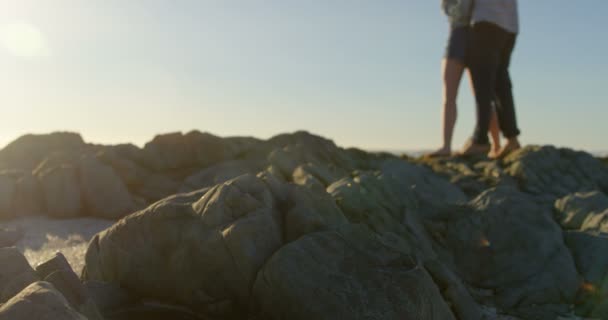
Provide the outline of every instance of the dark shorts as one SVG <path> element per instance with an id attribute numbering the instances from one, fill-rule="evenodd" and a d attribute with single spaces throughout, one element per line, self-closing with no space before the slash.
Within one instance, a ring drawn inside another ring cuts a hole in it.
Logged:
<path id="1" fill-rule="evenodd" d="M 451 28 L 444 58 L 449 59 L 454 59 L 459 61 L 464 64 L 466 63 L 467 50 L 469 42 L 470 28 L 468 27 L 458 27 L 454 28 Z"/>

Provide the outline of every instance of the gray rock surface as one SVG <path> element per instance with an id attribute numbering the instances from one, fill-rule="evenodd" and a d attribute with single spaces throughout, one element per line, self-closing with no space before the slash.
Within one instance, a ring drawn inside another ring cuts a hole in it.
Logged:
<path id="1" fill-rule="evenodd" d="M 5 302 L 30 284 L 39 280 L 35 272 L 31 267 L 23 255 L 15 248 L 0 248 L 0 303 Z"/>
<path id="2" fill-rule="evenodd" d="M 299 310 L 310 317 L 397 318 L 403 313 L 421 319 L 573 319 L 573 303 L 580 315 L 607 318 L 605 244 L 608 209 L 608 165 L 588 154 L 549 146 L 529 146 L 497 162 L 482 157 L 463 159 L 400 159 L 388 154 L 341 148 L 330 140 L 303 131 L 279 135 L 265 141 L 246 137 L 222 138 L 197 131 L 159 135 L 142 148 L 128 144 L 109 146 L 86 144 L 79 135 L 62 133 L 22 137 L 0 151 L 0 218 L 6 226 L 30 219 L 21 216 L 42 214 L 56 218 L 91 216 L 115 219 L 126 217 L 90 241 L 83 277 L 100 288 L 95 296 L 92 289 L 80 286 L 71 268 L 54 268 L 39 279 L 52 281 L 75 310 L 94 320 L 97 316 L 94 301 L 104 304 L 103 313 L 112 317 L 107 308 L 124 311 L 122 317 L 154 314 L 232 318 L 297 319 Z M 45 261 L 54 247 L 63 249 L 71 264 L 80 269 L 79 255 L 90 235 L 41 228 L 15 243 L 30 261 Z M 8 298 L 38 278 L 26 272 L 1 283 Z M 6 245 L 13 241 L 6 232 L 0 235 Z M 305 298 L 318 303 L 304 310 Z M 410 291 L 421 291 L 423 300 L 411 295 Z M 123 298 L 108 300 L 108 292 Z M 339 304 L 340 298 L 354 302 Z"/>
<path id="3" fill-rule="evenodd" d="M 554 197 L 559 198 L 571 193 L 598 190 L 608 192 L 608 168 L 598 159 L 587 153 L 547 146 L 533 146 L 524 148 L 509 155 L 504 161 L 505 171 L 517 180 L 523 191 L 538 195 L 549 194 Z"/>
<path id="4" fill-rule="evenodd" d="M 88 215 L 101 218 L 112 219 L 118 219 L 135 210 L 136 206 L 125 184 L 112 168 L 102 163 L 93 157 L 84 157 L 80 159 L 78 175 L 80 186 L 80 190 L 82 190 L 82 195 L 84 210 Z"/>
<path id="5" fill-rule="evenodd" d="M 596 191 L 589 192 L 575 193 L 567 196 L 556 201 L 555 206 L 558 220 L 563 228 L 573 230 L 589 231 L 608 232 L 608 196 L 602 192 Z"/>
<path id="6" fill-rule="evenodd" d="M 258 275 L 253 291 L 261 313 L 271 319 L 392 319 L 455 319 L 432 279 L 423 268 L 419 267 L 409 253 L 407 244 L 402 244 L 394 234 L 374 235 L 369 229 L 360 227 L 349 227 L 336 231 L 313 233 L 287 245 L 273 255 Z"/>
<path id="7" fill-rule="evenodd" d="M 171 197 L 152 205 L 147 209 L 127 217 L 93 239 L 86 256 L 86 268 L 83 274 L 84 279 L 105 281 L 117 284 L 141 296 L 178 302 L 185 305 L 194 306 L 206 312 L 212 312 L 224 305 L 246 305 L 256 273 L 268 257 L 280 247 L 282 239 L 277 213 L 271 192 L 262 180 L 251 175 L 246 175 L 210 189 L 202 196 L 196 193 Z"/>
<path id="8" fill-rule="evenodd" d="M 545 318 L 557 317 L 563 309 L 558 308 L 557 314 L 552 314 L 553 308 L 549 305 L 563 305 L 567 310 L 581 284 L 572 256 L 564 243 L 562 231 L 559 226 L 553 219 L 551 211 L 536 203 L 533 198 L 512 188 L 506 187 L 488 190 L 465 206 L 447 211 L 441 222 L 432 226 L 432 233 L 439 246 L 445 248 L 442 253 L 443 259 L 452 265 L 465 282 L 475 287 L 493 290 L 492 302 L 501 309 L 509 310 L 524 317 L 541 314 Z M 543 309 L 538 306 L 548 306 Z"/>
<path id="9" fill-rule="evenodd" d="M 62 295 L 49 282 L 34 282 L 10 300 L 0 307 L 0 320 L 29 320 L 33 319 L 46 320 L 87 320 L 87 318 L 73 309 Z"/>

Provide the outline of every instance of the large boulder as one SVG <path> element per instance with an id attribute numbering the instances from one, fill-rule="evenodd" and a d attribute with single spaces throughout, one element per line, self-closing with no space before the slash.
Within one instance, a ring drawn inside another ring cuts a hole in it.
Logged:
<path id="1" fill-rule="evenodd" d="M 567 245 L 571 251 L 578 270 L 583 278 L 584 282 L 581 286 L 577 300 L 578 308 L 578 313 L 585 316 L 591 316 L 603 319 L 608 318 L 608 302 L 605 298 L 608 293 L 608 254 L 608 236 L 604 235 L 596 235 L 585 232 L 575 231 L 570 231 L 565 233 L 565 240 Z"/>
<path id="2" fill-rule="evenodd" d="M 596 191 L 590 192 L 583 192 L 571 194 L 565 197 L 560 199 L 555 202 L 556 217 L 560 223 L 564 228 L 573 230 L 590 231 L 608 232 L 608 196 L 602 192 Z"/>
<path id="3" fill-rule="evenodd" d="M 262 166 L 254 162 L 242 160 L 232 160 L 208 167 L 186 178 L 179 190 L 180 193 L 185 193 L 214 186 L 248 173 L 254 174 L 261 170 Z"/>
<path id="4" fill-rule="evenodd" d="M 13 212 L 18 216 L 23 216 L 40 215 L 46 213 L 45 203 L 40 182 L 31 172 L 23 172 L 17 179 L 16 189 L 13 201 Z"/>
<path id="5" fill-rule="evenodd" d="M 67 163 L 59 166 L 47 165 L 42 164 L 33 174 L 39 179 L 43 195 L 44 205 L 47 214 L 52 217 L 59 218 L 63 218 L 76 217 L 82 214 L 83 210 L 82 195 L 78 174 L 78 167 L 71 163 Z"/>
<path id="6" fill-rule="evenodd" d="M 22 170 L 12 170 L 0 172 L 0 219 L 4 219 L 19 216 L 41 214 L 45 213 L 40 184 L 37 178 L 33 176 L 30 172 L 26 172 Z"/>
<path id="7" fill-rule="evenodd" d="M 15 248 L 0 248 L 0 303 L 5 302 L 26 287 L 32 283 L 38 281 L 38 278 L 35 272 L 31 267 L 25 257 Z"/>
<path id="8" fill-rule="evenodd" d="M 294 241 L 309 233 L 334 229 L 348 225 L 348 221 L 329 194 L 282 181 L 271 173 L 265 172 L 257 176 L 246 174 L 213 187 L 164 199 L 139 212 L 128 216 L 94 238 L 88 248 L 83 279 L 114 283 L 130 291 L 135 296 L 176 303 L 192 308 L 201 313 L 225 316 L 246 313 L 251 297 L 251 290 L 257 274 L 269 257 L 286 242 Z"/>
<path id="9" fill-rule="evenodd" d="M 276 148 L 268 154 L 267 160 L 269 164 L 277 168 L 280 173 L 290 181 L 295 170 L 301 165 L 310 164 L 316 166 L 323 166 L 334 177 L 342 177 L 346 175 L 357 167 L 357 162 L 352 158 L 350 153 L 341 148 L 337 147 L 333 141 L 314 135 L 304 131 L 299 131 L 292 134 L 285 134 L 273 137 L 267 142 Z"/>
<path id="10" fill-rule="evenodd" d="M 355 172 L 352 177 L 344 178 L 330 185 L 327 190 L 334 198 L 346 216 L 354 223 L 363 223 L 376 231 L 389 231 L 399 233 L 403 228 L 402 224 L 407 214 L 422 211 L 430 215 L 435 212 L 455 204 L 467 202 L 467 196 L 458 188 L 437 175 L 427 168 L 398 160 L 390 160 L 383 163 L 379 171 L 369 172 Z"/>
<path id="11" fill-rule="evenodd" d="M 185 134 L 179 132 L 166 134 L 157 136 L 150 142 L 145 145 L 143 150 L 144 156 L 143 162 L 146 167 L 156 171 L 180 170 L 193 168 L 200 169 L 221 162 L 227 158 L 227 148 L 222 138 L 206 133 L 202 133 L 198 131 L 192 131 Z"/>
<path id="12" fill-rule="evenodd" d="M 423 164 L 427 166 L 440 175 L 446 177 L 453 184 L 461 188 L 469 197 L 475 197 L 489 188 L 501 186 L 517 186 L 515 179 L 508 175 L 498 161 L 493 161 L 481 160 L 475 157 L 469 158 L 470 157 L 445 158 L 423 157 L 413 161 Z"/>
<path id="13" fill-rule="evenodd" d="M 6 303 L 0 307 L 0 320 L 24 320 L 37 319 L 70 320 L 87 320 L 87 318 L 73 309 L 65 298 L 48 282 L 34 282 Z"/>
<path id="14" fill-rule="evenodd" d="M 492 289 L 494 293 L 489 302 L 496 304 L 499 308 L 524 317 L 551 319 L 568 309 L 568 305 L 573 303 L 575 295 L 581 284 L 572 256 L 564 243 L 562 231 L 559 226 L 553 219 L 552 212 L 544 206 L 535 202 L 534 198 L 511 188 L 504 187 L 486 191 L 466 205 L 447 210 L 440 223 L 429 226 L 439 248 L 444 248 L 441 253 L 442 259 L 450 263 L 459 276 L 467 283 L 478 288 Z"/>
<path id="15" fill-rule="evenodd" d="M 17 184 L 13 177 L 7 174 L 0 173 L 0 219 L 6 219 L 15 216 L 15 214 L 13 211 L 13 200 L 16 194 Z"/>
<path id="16" fill-rule="evenodd" d="M 135 210 L 135 204 L 125 184 L 112 168 L 102 163 L 93 157 L 84 156 L 79 162 L 79 169 L 78 173 L 80 186 L 82 193 L 84 210 L 88 215 L 102 218 L 115 219 L 122 217 Z"/>
<path id="17" fill-rule="evenodd" d="M 116 145 L 118 146 L 105 147 L 98 151 L 95 155 L 98 160 L 112 168 L 125 184 L 130 189 L 141 187 L 143 184 L 145 179 L 150 173 L 139 164 L 143 162 L 143 153 L 140 149 L 133 145 Z"/>
<path id="18" fill-rule="evenodd" d="M 410 254 L 408 246 L 399 237 L 389 234 L 376 235 L 365 227 L 348 226 L 339 230 L 314 233 L 305 236 L 287 245 L 273 255 L 258 274 L 253 291 L 258 310 L 262 318 L 271 319 L 419 319 L 455 319 L 431 278 L 422 267 L 418 266 Z"/>
<path id="19" fill-rule="evenodd" d="M 598 190 L 608 192 L 608 168 L 600 160 L 585 152 L 579 152 L 568 149 L 557 148 L 550 146 L 530 146 L 517 151 L 504 158 L 505 172 L 517 180 L 522 190 L 535 195 L 547 198 L 551 203 L 557 198 L 563 197 L 571 193 Z"/>
<path id="20" fill-rule="evenodd" d="M 120 285 L 138 296 L 179 303 L 206 313 L 221 313 L 225 309 L 236 310 L 246 306 L 256 274 L 268 257 L 281 246 L 282 238 L 277 208 L 271 192 L 263 180 L 251 175 L 246 175 L 217 186 L 205 192 L 178 195 L 162 200 L 146 209 L 125 218 L 93 239 L 86 254 L 86 265 L 83 275 L 84 279 L 105 281 Z"/>
<path id="21" fill-rule="evenodd" d="M 7 168 L 14 169 L 21 169 L 30 171 L 37 167 L 41 161 L 45 159 L 48 155 L 54 152 L 64 152 L 77 153 L 88 147 L 84 142 L 79 134 L 66 132 L 56 132 L 50 134 L 38 135 L 30 134 L 22 136 L 9 144 L 4 149 L 0 150 L 0 163 L 4 163 Z"/>

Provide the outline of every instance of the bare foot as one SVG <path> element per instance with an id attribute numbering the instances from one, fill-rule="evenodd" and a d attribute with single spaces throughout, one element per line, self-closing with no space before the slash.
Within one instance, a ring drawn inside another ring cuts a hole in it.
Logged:
<path id="1" fill-rule="evenodd" d="M 451 156 L 451 149 L 446 147 L 443 147 L 433 152 L 425 154 L 424 157 L 427 158 L 447 157 Z"/>
<path id="2" fill-rule="evenodd" d="M 487 155 L 492 147 L 488 144 L 478 144 L 474 143 L 472 139 L 469 139 L 462 148 L 459 153 L 460 156 L 468 156 L 483 155 Z"/>
<path id="3" fill-rule="evenodd" d="M 491 150 L 488 154 L 488 157 L 492 159 L 493 159 L 499 154 L 501 150 L 501 146 L 499 145 L 492 145 L 492 149 Z"/>
<path id="4" fill-rule="evenodd" d="M 521 148 L 521 146 L 517 138 L 512 138 L 507 140 L 507 142 L 501 150 L 491 157 L 493 159 L 502 159 L 514 151 L 515 151 Z"/>

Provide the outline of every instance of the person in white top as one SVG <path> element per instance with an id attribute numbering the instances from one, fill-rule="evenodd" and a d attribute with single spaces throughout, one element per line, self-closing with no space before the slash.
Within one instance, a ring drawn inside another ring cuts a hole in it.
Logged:
<path id="1" fill-rule="evenodd" d="M 442 147 L 426 155 L 428 157 L 442 157 L 451 155 L 452 151 L 451 147 L 454 128 L 457 117 L 457 97 L 462 76 L 466 68 L 467 58 L 467 52 L 469 45 L 471 16 L 473 12 L 473 4 L 474 0 L 442 0 L 442 8 L 449 20 L 450 30 L 447 45 L 442 63 L 443 93 L 442 123 L 443 141 Z M 492 139 L 493 152 L 498 152 L 500 148 L 500 135 L 497 118 L 495 112 L 491 118 L 490 131 Z"/>
<path id="2" fill-rule="evenodd" d="M 520 134 L 516 119 L 509 68 L 512 54 L 519 31 L 519 22 L 517 0 L 475 0 L 471 18 L 471 44 L 468 59 L 468 66 L 470 70 L 476 99 L 477 119 L 475 130 L 471 138 L 460 151 L 462 155 L 486 154 L 490 149 L 487 133 L 490 122 L 492 110 L 492 102 L 494 101 L 500 129 L 507 140 L 506 144 L 498 152 L 491 154 L 491 158 L 501 158 L 521 147 L 518 138 Z"/>

